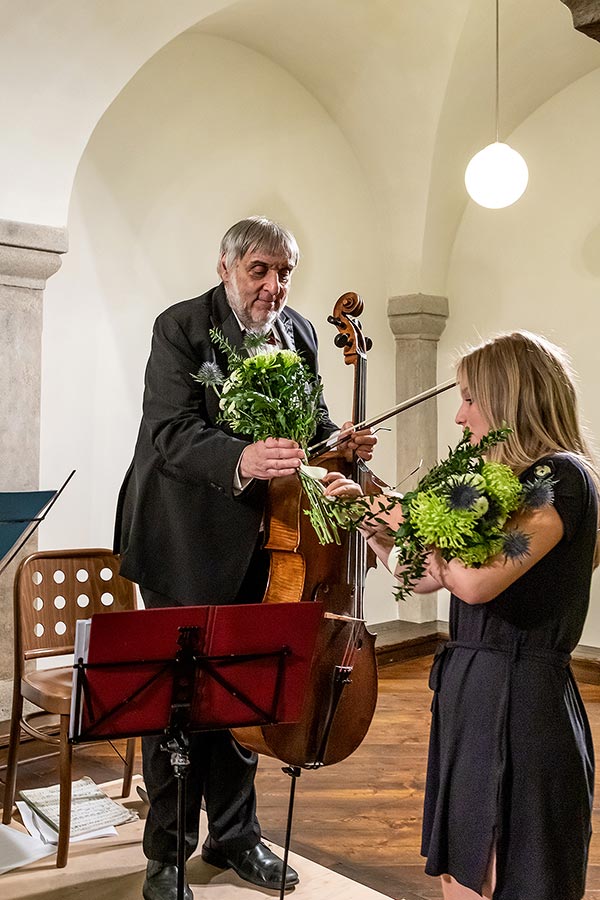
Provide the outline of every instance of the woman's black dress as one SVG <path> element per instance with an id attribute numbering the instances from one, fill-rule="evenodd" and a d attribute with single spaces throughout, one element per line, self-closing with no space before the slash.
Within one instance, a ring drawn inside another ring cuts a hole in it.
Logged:
<path id="1" fill-rule="evenodd" d="M 569 666 L 570 654 L 579 641 L 588 607 L 591 575 L 597 528 L 597 504 L 595 488 L 585 467 L 574 456 L 560 454 L 542 459 L 523 474 L 522 480 L 530 479 L 538 466 L 549 465 L 556 480 L 554 505 L 564 524 L 564 537 L 545 557 L 493 601 L 473 606 L 451 597 L 450 641 L 439 649 L 432 669 L 431 686 L 435 690 L 424 813 L 422 854 L 427 857 L 426 872 L 432 875 L 448 874 L 480 894 L 494 845 L 497 857 L 497 884 L 493 900 L 579 900 L 584 895 L 593 788 L 593 749 L 587 717 Z"/>

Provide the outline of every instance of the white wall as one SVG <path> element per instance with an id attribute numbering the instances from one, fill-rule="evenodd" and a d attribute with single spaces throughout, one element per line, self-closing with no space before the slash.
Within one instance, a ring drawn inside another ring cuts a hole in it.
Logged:
<path id="1" fill-rule="evenodd" d="M 117 491 L 132 454 L 139 421 L 144 369 L 154 317 L 172 302 L 199 294 L 216 283 L 215 265 L 219 239 L 229 225 L 248 214 L 261 213 L 281 221 L 295 231 L 303 257 L 292 287 L 291 304 L 313 321 L 320 335 L 322 372 L 333 417 L 342 422 L 351 412 L 351 371 L 331 343 L 336 332 L 325 320 L 339 294 L 351 289 L 366 299 L 365 330 L 375 341 L 370 360 L 369 409 L 386 409 L 394 403 L 393 340 L 387 325 L 383 267 L 377 220 L 360 167 L 339 130 L 313 98 L 280 68 L 236 43 L 191 33 L 172 42 L 140 70 L 100 121 L 82 159 L 74 188 L 69 221 L 70 250 L 59 273 L 48 283 L 44 311 L 41 485 L 57 486 L 73 467 L 78 473 L 41 531 L 40 546 L 110 546 Z M 388 577 L 377 574 L 368 599 L 368 621 L 385 621 L 397 615 Z M 377 472 L 393 483 L 395 454 L 393 436 L 383 435 Z"/>
<path id="2" fill-rule="evenodd" d="M 600 121 L 597 114 L 600 89 L 600 72 L 594 71 L 555 96 L 524 122 L 514 136 L 529 165 L 530 183 L 521 201 L 506 210 L 488 211 L 469 203 L 453 247 L 448 286 L 450 317 L 440 345 L 438 380 L 445 380 L 451 373 L 451 362 L 454 352 L 496 332 L 521 328 L 540 333 L 567 349 L 579 374 L 582 412 L 594 435 L 600 438 L 600 373 L 598 347 L 600 316 L 600 180 L 597 173 L 600 156 Z M 457 427 L 452 424 L 457 406 L 456 397 L 443 396 L 439 402 L 441 455 L 459 436 Z M 596 573 L 590 611 L 581 643 L 600 646 L 600 579 Z M 440 615 L 446 615 L 446 605 L 440 601 Z"/>

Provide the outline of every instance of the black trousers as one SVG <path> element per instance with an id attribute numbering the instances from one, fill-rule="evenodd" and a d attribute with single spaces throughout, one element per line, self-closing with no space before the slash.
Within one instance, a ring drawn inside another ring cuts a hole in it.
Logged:
<path id="1" fill-rule="evenodd" d="M 208 845 L 232 856 L 259 843 L 261 832 L 256 813 L 256 800 L 254 782 L 258 759 L 256 754 L 240 746 L 228 730 L 193 733 L 190 737 L 190 765 L 188 771 L 186 790 L 186 857 L 190 856 L 198 846 L 201 803 L 204 797 L 209 829 Z M 150 807 L 144 830 L 143 847 L 146 858 L 169 864 L 177 864 L 177 801 L 178 785 L 171 766 L 169 753 L 161 749 L 164 739 L 161 735 L 142 738 L 143 775 L 150 802 Z M 259 602 L 263 598 L 268 572 L 268 557 L 258 548 L 235 602 Z M 142 597 L 147 608 L 179 605 L 166 596 L 141 588 Z"/>

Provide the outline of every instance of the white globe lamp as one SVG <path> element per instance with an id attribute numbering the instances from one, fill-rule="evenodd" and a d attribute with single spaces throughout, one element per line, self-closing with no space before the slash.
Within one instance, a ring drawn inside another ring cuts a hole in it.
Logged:
<path id="1" fill-rule="evenodd" d="M 465 172 L 465 185 L 469 195 L 474 201 L 483 207 L 491 209 L 498 209 L 510 206 L 522 196 L 527 186 L 529 174 L 527 164 L 521 155 L 506 143 L 495 141 L 477 153 L 470 161 Z"/>
<path id="2" fill-rule="evenodd" d="M 469 196 L 482 207 L 498 209 L 510 206 L 520 198 L 526 189 L 529 175 L 527 164 L 521 155 L 507 144 L 499 141 L 499 105 L 500 83 L 499 46 L 499 0 L 495 0 L 495 126 L 496 140 L 478 152 L 470 161 L 465 172 L 465 183 Z"/>

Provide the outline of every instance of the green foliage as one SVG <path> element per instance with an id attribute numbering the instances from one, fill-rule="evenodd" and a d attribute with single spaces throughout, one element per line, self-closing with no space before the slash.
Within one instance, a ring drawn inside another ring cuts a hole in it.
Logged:
<path id="1" fill-rule="evenodd" d="M 247 356 L 234 349 L 218 329 L 212 329 L 210 333 L 212 342 L 227 355 L 229 375 L 215 379 L 216 364 L 204 364 L 193 378 L 206 386 L 216 390 L 220 399 L 219 423 L 228 425 L 234 433 L 243 435 L 253 442 L 271 437 L 295 439 L 305 450 L 316 430 L 321 414 L 319 403 L 322 387 L 319 379 L 314 377 L 297 353 L 287 349 Z M 249 347 L 260 349 L 261 336 L 249 335 L 246 341 Z"/>
<path id="2" fill-rule="evenodd" d="M 532 489 L 524 487 L 508 466 L 484 458 L 489 449 L 509 436 L 512 429 L 505 427 L 490 432 L 474 445 L 470 442 L 471 434 L 467 428 L 455 449 L 449 448 L 448 457 L 432 468 L 421 480 L 416 489 L 399 498 L 381 500 L 375 512 L 365 501 L 361 519 L 367 526 L 371 520 L 385 525 L 387 513 L 400 502 L 404 521 L 394 534 L 394 543 L 397 549 L 399 585 L 396 592 L 397 599 L 404 599 L 418 580 L 425 574 L 428 552 L 437 549 L 445 560 L 460 559 L 467 567 L 479 567 L 498 554 L 503 553 L 513 560 L 528 553 L 529 538 L 514 529 L 509 532 L 504 531 L 507 520 L 515 511 L 531 502 Z M 551 496 L 539 487 L 549 472 L 537 477 L 535 495 L 542 506 L 541 498 Z"/>
<path id="3" fill-rule="evenodd" d="M 314 435 L 323 412 L 319 405 L 322 388 L 320 379 L 315 377 L 296 352 L 286 349 L 266 352 L 248 356 L 240 353 L 232 347 L 220 331 L 212 329 L 210 333 L 212 342 L 227 356 L 229 374 L 225 377 L 214 363 L 205 363 L 193 378 L 206 387 L 211 387 L 218 393 L 220 410 L 217 422 L 227 425 L 235 433 L 255 442 L 271 437 L 295 440 L 305 451 Z M 339 530 L 349 521 L 347 511 L 324 496 L 322 483 L 301 470 L 299 476 L 309 502 L 308 515 L 321 543 L 340 542 Z M 258 350 L 266 343 L 260 335 L 247 335 L 245 345 L 248 350 Z"/>

